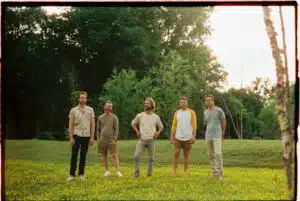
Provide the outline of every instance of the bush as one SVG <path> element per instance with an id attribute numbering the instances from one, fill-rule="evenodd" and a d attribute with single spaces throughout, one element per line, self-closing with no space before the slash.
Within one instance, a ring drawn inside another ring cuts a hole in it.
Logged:
<path id="1" fill-rule="evenodd" d="M 275 101 L 270 101 L 272 102 L 267 103 L 262 110 L 257 120 L 259 127 L 259 131 L 260 131 L 257 137 L 260 137 L 264 139 L 280 139 L 281 136 L 280 127 L 277 117 L 275 107 Z"/>
<path id="2" fill-rule="evenodd" d="M 69 133 L 69 132 L 68 128 L 65 128 L 65 133 L 64 131 L 65 136 L 65 140 L 68 141 L 70 140 Z"/>
<path id="3" fill-rule="evenodd" d="M 51 132 L 40 132 L 40 134 L 38 138 L 38 139 L 45 140 L 54 140 L 53 136 Z"/>
<path id="4" fill-rule="evenodd" d="M 40 134 L 38 138 L 38 139 L 45 140 L 58 140 L 62 141 L 66 140 L 66 136 L 64 132 L 40 132 Z"/>

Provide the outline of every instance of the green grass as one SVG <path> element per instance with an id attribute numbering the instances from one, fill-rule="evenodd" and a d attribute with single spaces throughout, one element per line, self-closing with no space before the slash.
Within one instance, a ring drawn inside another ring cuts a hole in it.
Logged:
<path id="1" fill-rule="evenodd" d="M 224 168 L 225 180 L 219 181 L 212 178 L 209 163 L 206 152 L 206 147 L 203 140 L 198 140 L 192 149 L 189 175 L 184 175 L 183 170 L 183 164 L 179 165 L 178 176 L 174 178 L 171 174 L 171 169 L 173 148 L 168 141 L 156 141 L 156 163 L 152 177 L 146 177 L 147 155 L 146 150 L 142 156 L 141 175 L 141 180 L 133 180 L 133 154 L 135 149 L 136 141 L 119 141 L 119 161 L 124 178 L 117 178 L 110 158 L 109 165 L 113 175 L 107 178 L 103 176 L 104 171 L 97 152 L 96 145 L 90 146 L 87 157 L 85 181 L 76 180 L 67 182 L 71 150 L 68 142 L 29 140 L 22 140 L 18 141 L 5 141 L 6 157 L 5 163 L 6 177 L 6 199 L 11 200 L 19 199 L 26 200 L 113 200 L 119 199 L 132 200 L 232 200 L 240 199 L 253 200 L 286 199 L 285 188 L 285 177 L 282 160 L 282 146 L 281 141 L 275 141 L 225 140 L 223 148 Z M 182 163 L 182 155 L 179 162 Z"/>

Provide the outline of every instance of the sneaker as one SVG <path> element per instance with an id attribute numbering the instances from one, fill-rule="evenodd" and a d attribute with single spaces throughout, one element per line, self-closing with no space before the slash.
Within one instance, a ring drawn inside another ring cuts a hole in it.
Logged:
<path id="1" fill-rule="evenodd" d="M 104 175 L 106 178 L 106 176 L 110 176 L 112 174 L 108 171 L 106 171 Z"/>
<path id="2" fill-rule="evenodd" d="M 75 177 L 70 175 L 67 180 L 68 181 L 75 179 L 73 178 Z"/>
<path id="3" fill-rule="evenodd" d="M 123 177 L 122 173 L 120 171 L 116 171 L 118 172 L 116 173 L 118 177 Z"/>
<path id="4" fill-rule="evenodd" d="M 80 175 L 79 178 L 81 180 L 85 180 L 85 179 L 84 175 Z"/>

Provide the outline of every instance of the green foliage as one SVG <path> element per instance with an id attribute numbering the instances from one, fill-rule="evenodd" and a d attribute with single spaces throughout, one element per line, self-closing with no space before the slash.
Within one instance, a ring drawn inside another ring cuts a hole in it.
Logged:
<path id="1" fill-rule="evenodd" d="M 65 133 L 64 131 L 65 136 L 65 140 L 68 141 L 70 140 L 69 132 L 68 128 L 65 128 Z"/>
<path id="2" fill-rule="evenodd" d="M 103 95 L 100 96 L 100 104 L 103 105 L 108 100 L 113 103 L 113 112 L 118 116 L 119 120 L 120 134 L 120 138 L 125 139 L 129 139 L 134 137 L 131 127 L 131 122 L 136 115 L 143 110 L 143 102 L 146 97 L 149 93 L 151 89 L 151 80 L 146 77 L 139 81 L 136 76 L 136 72 L 130 69 L 126 70 L 122 69 L 118 74 L 116 70 L 113 71 L 112 78 L 107 81 L 104 86 L 104 90 Z M 99 115 L 104 112 L 99 111 Z"/>
<path id="3" fill-rule="evenodd" d="M 132 179 L 133 173 L 133 151 L 136 145 L 136 141 L 118 141 L 119 149 L 120 169 L 125 177 L 117 178 L 113 169 L 111 157 L 109 157 L 109 166 L 112 171 L 113 175 L 107 178 L 103 176 L 102 161 L 100 163 L 96 145 L 91 146 L 88 152 L 85 172 L 86 180 L 81 182 L 78 177 L 73 181 L 67 182 L 70 154 L 70 146 L 68 142 L 30 140 L 14 141 L 7 140 L 6 145 L 6 156 L 5 193 L 8 200 L 20 199 L 25 200 L 62 200 L 67 199 L 72 200 L 76 199 L 101 200 L 115 200 L 119 199 L 138 200 L 144 199 L 151 200 L 159 200 L 163 197 L 167 200 L 185 199 L 198 200 L 253 200 L 286 199 L 285 188 L 283 184 L 286 176 L 282 170 L 283 163 L 281 159 L 282 153 L 282 146 L 279 140 L 263 140 L 259 141 L 249 140 L 240 141 L 236 140 L 225 140 L 223 148 L 225 176 L 223 181 L 217 181 L 211 177 L 211 168 L 206 153 L 206 146 L 203 140 L 198 140 L 192 149 L 189 174 L 183 175 L 183 158 L 180 154 L 178 174 L 177 178 L 171 176 L 173 151 L 168 141 L 157 140 L 154 172 L 152 177 L 146 177 L 145 173 L 147 166 L 148 155 L 145 151 L 141 159 L 141 179 L 137 181 Z M 198 188 L 194 186 L 203 186 Z"/>
<path id="4" fill-rule="evenodd" d="M 39 7 L 5 8 L 5 46 L 3 58 L 8 68 L 4 68 L 6 76 L 2 79 L 6 84 L 4 99 L 8 111 L 6 128 L 9 138 L 32 138 L 37 135 L 37 131 L 63 131 L 68 123 L 67 117 L 71 108 L 77 104 L 77 90 L 84 90 L 88 92 L 88 104 L 94 108 L 97 116 L 103 113 L 103 104 L 105 100 L 113 100 L 115 113 L 119 116 L 120 124 L 121 138 L 128 139 L 134 136 L 129 124 L 136 114 L 143 111 L 143 100 L 147 97 L 152 97 L 156 100 L 157 106 L 156 112 L 161 116 L 165 127 L 163 137 L 168 138 L 172 116 L 178 107 L 179 97 L 183 95 L 189 97 L 189 107 L 196 111 L 198 127 L 198 137 L 204 137 L 203 112 L 205 108 L 204 96 L 208 93 L 216 94 L 216 103 L 227 112 L 219 96 L 223 96 L 234 118 L 234 124 L 239 125 L 241 110 L 243 117 L 243 134 L 245 138 L 261 137 L 262 123 L 256 118 L 267 114 L 261 114 L 265 104 L 275 96 L 274 90 L 269 81 L 258 78 L 254 83 L 254 87 L 246 91 L 232 90 L 224 93 L 220 93 L 216 91 L 227 74 L 217 59 L 212 56 L 212 52 L 204 42 L 204 38 L 210 34 L 210 26 L 206 22 L 213 8 L 201 7 L 190 8 L 168 7 L 153 7 L 149 8 L 127 7 L 73 7 L 70 12 L 49 16 Z M 232 123 L 227 113 L 228 126 L 227 132 L 231 138 L 235 138 Z M 277 132 L 275 128 L 269 133 L 274 133 L 273 137 L 268 134 L 263 136 L 273 138 Z M 295 105 L 292 91 L 292 104 L 294 112 Z M 261 91 L 265 92 L 265 98 L 260 96 Z M 269 114 L 274 115 L 271 110 Z"/>
<path id="5" fill-rule="evenodd" d="M 281 137 L 280 127 L 276 113 L 275 105 L 276 105 L 275 101 L 270 101 L 269 103 L 265 104 L 265 105 L 257 119 L 257 121 L 259 128 L 259 132 L 256 134 L 260 137 L 266 139 L 280 139 Z"/>
<path id="6" fill-rule="evenodd" d="M 200 91 L 198 83 L 193 76 L 193 68 L 188 61 L 183 59 L 181 55 L 176 51 L 170 51 L 158 66 L 151 68 L 149 75 L 145 76 L 141 79 L 138 79 L 134 70 L 122 70 L 118 72 L 114 69 L 112 77 L 104 86 L 105 90 L 100 97 L 100 104 L 103 105 L 106 100 L 111 100 L 114 104 L 114 112 L 118 115 L 120 122 L 121 139 L 127 139 L 131 136 L 133 137 L 130 123 L 137 113 L 143 112 L 143 102 L 146 97 L 152 97 L 156 102 L 156 112 L 161 118 L 164 125 L 163 137 L 168 139 L 173 114 L 179 107 L 179 100 L 181 96 L 185 96 L 189 98 L 189 107 L 195 110 L 197 105 L 201 105 L 200 95 L 204 96 L 204 91 Z M 202 120 L 200 117 L 198 122 Z M 203 84 L 201 86 L 202 89 Z"/>
<path id="7" fill-rule="evenodd" d="M 69 95 L 75 90 L 86 90 L 89 95 L 88 103 L 98 111 L 103 107 L 99 106 L 98 95 L 104 88 L 104 84 L 112 74 L 112 69 L 117 68 L 118 70 L 131 68 L 136 71 L 137 80 L 143 80 L 153 66 L 160 66 L 163 59 L 171 51 L 178 51 L 182 58 L 187 59 L 190 67 L 198 66 L 193 80 L 199 89 L 206 89 L 205 82 L 217 84 L 220 72 L 213 73 L 214 65 L 210 65 L 209 57 L 210 52 L 203 42 L 203 36 L 209 34 L 209 26 L 205 24 L 212 9 L 204 8 L 189 8 L 153 7 L 149 8 L 127 7 L 73 7 L 70 12 L 49 16 L 39 7 L 7 8 L 5 14 L 5 53 L 4 57 L 7 67 L 7 86 L 15 93 L 7 93 L 4 97 L 10 112 L 7 129 L 11 138 L 25 137 L 29 138 L 35 135 L 35 128 L 39 127 L 41 131 L 48 130 L 63 130 L 67 125 L 67 116 L 71 107 L 78 102 Z M 31 129 L 19 129 L 27 126 Z M 215 80 L 204 81 L 208 78 Z M 203 75 L 212 75 L 207 78 Z M 197 92 L 194 96 L 199 97 Z"/>
<path id="8" fill-rule="evenodd" d="M 51 132 L 41 132 L 38 139 L 45 140 L 53 140 L 54 139 Z"/>
<path id="9" fill-rule="evenodd" d="M 66 134 L 63 132 L 40 132 L 40 134 L 38 138 L 38 139 L 45 140 L 57 140 L 64 141 L 66 138 Z"/>
<path id="10" fill-rule="evenodd" d="M 151 70 L 151 76 L 154 87 L 152 88 L 151 97 L 153 97 L 156 102 L 157 107 L 156 112 L 161 118 L 163 122 L 164 126 L 164 136 L 167 137 L 169 136 L 170 128 L 171 123 L 174 112 L 178 109 L 179 104 L 179 100 L 181 96 L 185 96 L 191 98 L 192 94 L 195 90 L 195 85 L 191 79 L 191 74 L 190 67 L 187 61 L 182 58 L 177 52 L 172 52 L 167 53 L 168 54 L 159 67 L 156 67 Z M 190 107 L 193 107 L 193 101 L 190 101 Z"/>
<path id="11" fill-rule="evenodd" d="M 243 139 L 252 139 L 261 135 L 257 134 L 260 132 L 257 121 L 258 116 L 260 115 L 261 111 L 264 106 L 265 101 L 264 97 L 263 97 L 258 94 L 251 91 L 241 90 L 235 89 L 231 89 L 226 92 L 222 94 L 218 94 L 217 99 L 217 105 L 221 106 L 226 114 L 227 124 L 227 134 L 236 139 L 236 135 L 231 121 L 230 116 L 223 102 L 219 99 L 223 98 L 230 112 L 234 122 L 240 133 L 241 123 L 241 118 L 242 116 L 243 134 Z"/>
<path id="12" fill-rule="evenodd" d="M 73 104 L 73 108 L 74 107 L 77 105 L 79 96 L 81 91 L 79 90 L 76 90 L 72 91 L 70 96 L 71 98 L 71 103 Z"/>

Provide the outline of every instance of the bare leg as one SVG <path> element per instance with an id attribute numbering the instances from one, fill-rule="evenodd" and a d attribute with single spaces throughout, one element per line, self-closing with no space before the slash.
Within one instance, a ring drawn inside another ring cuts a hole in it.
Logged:
<path id="1" fill-rule="evenodd" d="M 172 173 L 174 177 L 176 175 L 176 171 L 178 164 L 179 155 L 181 150 L 180 148 L 175 148 L 174 152 L 173 165 L 173 172 Z"/>
<path id="2" fill-rule="evenodd" d="M 117 172 L 119 169 L 119 162 L 118 155 L 116 154 L 112 154 L 114 166 L 115 166 Z"/>
<path id="3" fill-rule="evenodd" d="M 184 172 L 188 172 L 188 167 L 190 156 L 190 150 L 184 150 Z"/>
<path id="4" fill-rule="evenodd" d="M 107 154 L 105 155 L 103 155 L 103 159 L 104 163 L 105 171 L 108 171 L 108 158 Z"/>

